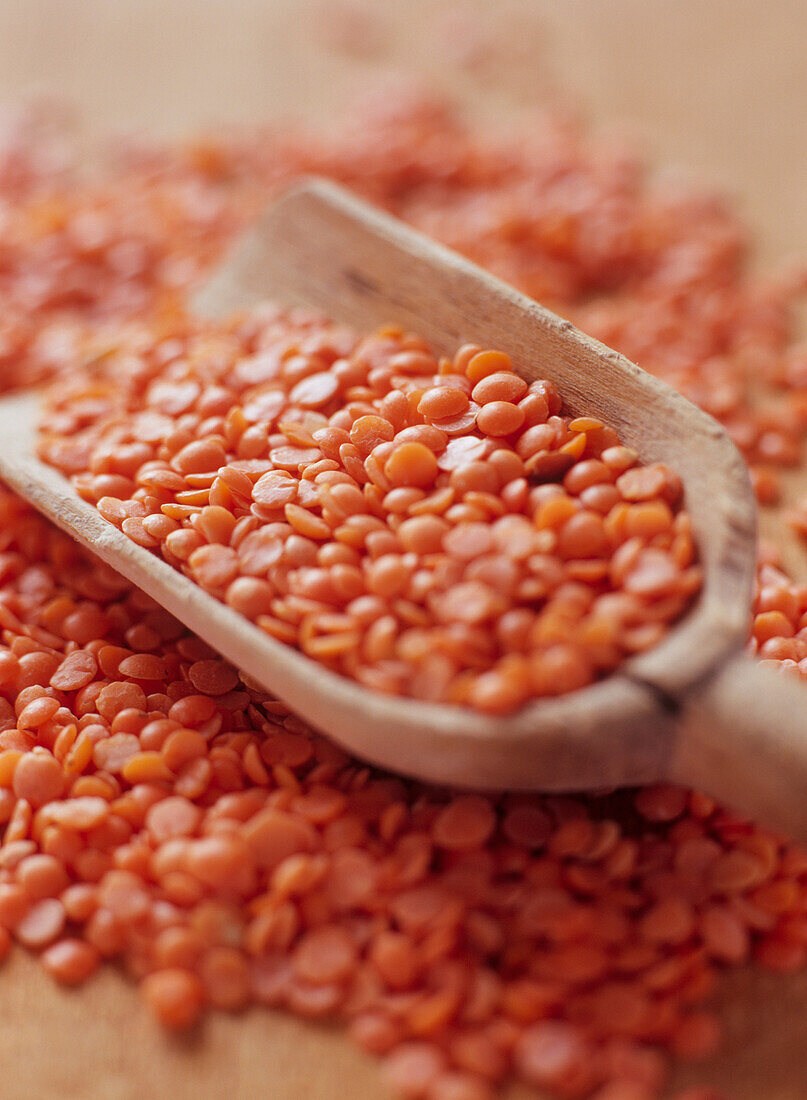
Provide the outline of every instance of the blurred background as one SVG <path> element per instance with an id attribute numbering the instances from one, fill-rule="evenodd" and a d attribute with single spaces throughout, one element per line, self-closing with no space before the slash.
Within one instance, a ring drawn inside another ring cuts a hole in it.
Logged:
<path id="1" fill-rule="evenodd" d="M 807 156 L 807 81 L 804 74 L 807 6 L 800 0 L 515 0 L 225 0 L 0 0 L 0 103 L 47 91 L 69 101 L 90 129 L 141 130 L 172 136 L 223 122 L 252 122 L 288 115 L 325 119 L 339 114 L 382 73 L 424 77 L 434 87 L 460 97 L 472 111 L 507 126 L 512 114 L 558 96 L 609 128 L 625 127 L 656 160 L 677 164 L 740 197 L 750 220 L 759 227 L 766 256 L 790 253 L 807 238 Z"/>

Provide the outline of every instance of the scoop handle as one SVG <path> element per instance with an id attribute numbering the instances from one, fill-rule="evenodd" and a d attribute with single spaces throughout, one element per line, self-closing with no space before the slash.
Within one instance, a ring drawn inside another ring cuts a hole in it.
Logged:
<path id="1" fill-rule="evenodd" d="M 673 779 L 711 794 L 731 808 L 781 830 L 802 843 L 807 843 L 807 685 L 776 669 L 766 666 L 744 654 L 737 654 L 688 697 L 671 766 Z"/>

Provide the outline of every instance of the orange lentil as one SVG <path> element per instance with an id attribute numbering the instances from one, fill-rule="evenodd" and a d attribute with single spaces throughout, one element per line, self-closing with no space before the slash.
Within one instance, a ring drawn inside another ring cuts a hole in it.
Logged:
<path id="1" fill-rule="evenodd" d="M 489 1084 L 474 1075 L 460 1072 L 447 1072 L 434 1079 L 429 1086 L 427 1094 L 430 1100 L 491 1100 L 493 1094 Z"/>
<path id="2" fill-rule="evenodd" d="M 195 730 L 180 728 L 169 734 L 162 746 L 161 753 L 167 767 L 178 773 L 184 765 L 193 760 L 205 755 L 207 748 L 207 744 L 204 738 Z"/>
<path id="3" fill-rule="evenodd" d="M 435 455 L 425 444 L 417 442 L 409 442 L 396 445 L 384 467 L 385 473 L 394 486 L 428 487 L 432 484 L 437 474 L 437 461 Z"/>
<path id="4" fill-rule="evenodd" d="M 186 559 L 196 582 L 209 589 L 220 589 L 226 587 L 238 574 L 238 556 L 234 550 L 225 546 L 215 544 L 200 546 L 192 551 Z"/>
<path id="5" fill-rule="evenodd" d="M 535 1086 L 565 1090 L 578 1081 L 582 1081 L 584 1089 L 588 1076 L 587 1063 L 590 1058 L 590 1048 L 584 1037 L 569 1024 L 547 1020 L 533 1025 L 525 1030 L 519 1038 L 514 1054 L 519 1072 L 528 1083 Z"/>
<path id="6" fill-rule="evenodd" d="M 146 695 L 138 685 L 121 682 L 114 682 L 103 687 L 96 700 L 96 706 L 99 714 L 108 720 L 112 720 L 121 711 L 128 708 L 132 708 L 142 711 L 146 706 Z"/>
<path id="7" fill-rule="evenodd" d="M 159 680 L 163 679 L 165 675 L 165 663 L 160 657 L 150 654 L 136 654 L 121 661 L 118 667 L 118 672 L 124 676 L 136 679 Z"/>
<path id="8" fill-rule="evenodd" d="M 46 971 L 59 983 L 70 986 L 83 984 L 96 970 L 100 962 L 100 956 L 92 946 L 79 939 L 64 939 L 53 944 L 44 951 L 41 958 L 42 964 Z"/>
<path id="9" fill-rule="evenodd" d="M 712 957 L 728 963 L 742 963 L 750 954 L 750 940 L 749 931 L 739 916 L 727 906 L 713 905 L 701 914 L 698 924 L 698 931 L 705 948 Z"/>
<path id="10" fill-rule="evenodd" d="M 18 764 L 23 755 L 23 751 L 14 749 L 6 749 L 0 753 L 0 786 L 5 787 L 12 787 L 13 778 Z"/>
<path id="11" fill-rule="evenodd" d="M 33 854 L 20 861 L 16 869 L 16 878 L 25 891 L 29 899 L 37 900 L 58 895 L 69 883 L 69 878 L 62 863 L 52 855 L 42 854 Z"/>
<path id="12" fill-rule="evenodd" d="M 302 979 L 314 985 L 327 984 L 344 981 L 350 976 L 356 964 L 357 954 L 356 947 L 348 933 L 336 927 L 326 928 L 309 931 L 300 941 L 293 957 L 293 965 L 296 972 Z"/>
<path id="13" fill-rule="evenodd" d="M 96 659 L 92 654 L 81 651 L 77 651 L 65 657 L 50 679 L 50 686 L 61 691 L 76 691 L 90 683 L 94 678 L 98 667 Z"/>
<path id="14" fill-rule="evenodd" d="M 471 396 L 476 403 L 482 406 L 492 403 L 517 403 L 526 393 L 528 389 L 528 383 L 510 370 L 506 370 L 486 376 L 474 386 Z"/>
<path id="15" fill-rule="evenodd" d="M 170 708 L 168 717 L 184 726 L 198 727 L 202 725 L 212 718 L 216 710 L 215 700 L 205 695 L 189 694 L 177 700 Z"/>
<path id="16" fill-rule="evenodd" d="M 421 398 L 418 404 L 417 411 L 429 419 L 438 420 L 462 414 L 467 410 L 469 402 L 467 394 L 460 388 L 448 386 L 439 386 L 426 391 Z"/>
<path id="17" fill-rule="evenodd" d="M 47 816 L 49 820 L 71 829 L 82 830 L 92 829 L 103 821 L 109 812 L 109 806 L 105 799 L 95 797 L 72 797 L 64 802 L 51 802 L 47 808 Z"/>
<path id="18" fill-rule="evenodd" d="M 235 1011 L 242 1008 L 247 1004 L 250 994 L 250 978 L 246 960 L 243 954 L 234 948 L 224 945 L 210 947 L 203 955 L 199 969 L 207 1001 L 211 1006 L 227 1011 Z"/>
<path id="19" fill-rule="evenodd" d="M 444 1055 L 436 1046 L 423 1042 L 401 1043 L 385 1060 L 384 1073 L 387 1084 L 394 1090 L 396 1094 L 411 1100 L 421 1100 L 428 1095 L 428 1091 L 437 1081 L 442 1074 L 446 1064 Z"/>
<path id="20" fill-rule="evenodd" d="M 60 705 L 58 700 L 46 696 L 35 699 L 24 707 L 18 716 L 18 728 L 25 730 L 35 730 L 49 722 L 56 715 Z"/>
<path id="21" fill-rule="evenodd" d="M 179 968 L 168 968 L 156 971 L 145 978 L 142 984 L 142 992 L 147 1005 L 160 1023 L 169 1028 L 179 1030 L 187 1029 L 197 1021 L 203 1005 L 204 994 L 202 984 L 197 976 L 190 971 Z"/>
<path id="22" fill-rule="evenodd" d="M 244 838 L 249 849 L 259 866 L 272 869 L 289 856 L 298 852 L 313 851 L 317 845 L 317 835 L 311 826 L 283 811 L 267 807 L 249 820 L 244 831 Z"/>
<path id="23" fill-rule="evenodd" d="M 235 688 L 239 682 L 237 673 L 232 667 L 219 660 L 202 660 L 194 663 L 191 667 L 188 674 L 191 682 L 196 689 L 206 695 L 215 696 L 223 695 Z"/>
<path id="24" fill-rule="evenodd" d="M 720 1041 L 720 1032 L 718 1022 L 712 1015 L 702 1012 L 693 1012 L 683 1018 L 676 1027 L 673 1038 L 673 1049 L 678 1056 L 687 1059 L 698 1059 L 703 1058 L 714 1052 Z"/>
<path id="25" fill-rule="evenodd" d="M 497 351 L 480 351 L 473 355 L 464 367 L 464 372 L 474 386 L 478 384 L 482 379 L 500 372 L 511 372 L 511 359 L 505 352 Z"/>
<path id="26" fill-rule="evenodd" d="M 13 789 L 16 796 L 38 807 L 59 797 L 64 789 L 64 778 L 60 763 L 46 750 L 38 749 L 22 756 L 17 762 L 13 775 Z"/>
<path id="27" fill-rule="evenodd" d="M 655 943 L 678 945 L 687 942 L 694 932 L 696 924 L 692 907 L 683 899 L 676 897 L 670 897 L 657 902 L 642 918 L 639 924 L 638 931 L 643 938 Z"/>
<path id="28" fill-rule="evenodd" d="M 58 899 L 46 897 L 34 903 L 14 928 L 15 937 L 25 946 L 35 949 L 45 947 L 59 936 L 63 929 L 66 916 L 63 905 Z"/>
<path id="29" fill-rule="evenodd" d="M 461 850 L 479 848 L 489 839 L 496 825 L 496 817 L 488 800 L 479 796 L 466 795 L 458 797 L 440 812 L 434 822 L 432 829 L 434 840 L 438 846 L 452 850 Z"/>
<path id="30" fill-rule="evenodd" d="M 156 803 L 147 810 L 145 817 L 145 825 L 157 843 L 161 843 L 172 837 L 187 836 L 195 832 L 202 820 L 202 811 L 187 799 L 176 797 L 169 797 Z"/>
<path id="31" fill-rule="evenodd" d="M 523 425 L 525 417 L 524 412 L 519 406 L 506 401 L 492 401 L 481 409 L 476 418 L 476 426 L 484 435 L 500 437 L 512 435 Z"/>
<path id="32" fill-rule="evenodd" d="M 280 508 L 292 502 L 297 495 L 297 482 L 286 472 L 273 470 L 260 476 L 252 488 L 252 498 L 256 504 L 262 504 L 269 508 Z"/>

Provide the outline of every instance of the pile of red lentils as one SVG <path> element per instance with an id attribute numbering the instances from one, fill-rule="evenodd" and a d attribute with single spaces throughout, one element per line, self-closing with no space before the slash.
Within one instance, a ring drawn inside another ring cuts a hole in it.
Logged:
<path id="1" fill-rule="evenodd" d="M 489 1100 L 497 1084 L 512 1077 L 566 1098 L 654 1100 L 665 1086 L 668 1053 L 686 1059 L 708 1056 L 720 1040 L 719 1022 L 706 1005 L 722 970 L 753 960 L 784 973 L 807 963 L 807 857 L 784 840 L 738 818 L 702 794 L 669 787 L 582 797 L 484 796 L 429 788 L 369 769 L 311 731 L 162 611 L 4 491 L 0 495 L 0 821 L 0 945 L 34 949 L 57 982 L 80 984 L 106 959 L 123 962 L 158 1021 L 189 1028 L 207 1007 L 233 1012 L 255 1002 L 343 1022 L 356 1043 L 382 1058 L 385 1081 L 410 1100 Z M 790 319 L 795 280 L 761 283 L 745 271 L 743 227 L 712 197 L 663 193 L 647 180 L 639 163 L 588 143 L 564 123 L 549 123 L 513 147 L 468 131 L 440 105 L 399 102 L 339 136 L 264 135 L 163 150 L 124 149 L 100 179 L 84 180 L 70 165 L 46 117 L 6 129 L 0 153 L 0 371 L 5 385 L 24 385 L 54 371 L 86 388 L 88 348 L 102 376 L 103 355 L 129 349 L 131 376 L 155 353 L 170 371 L 170 343 L 182 323 L 182 295 L 232 233 L 281 183 L 306 170 L 328 173 L 473 257 L 668 378 L 723 421 L 756 469 L 760 495 L 776 496 L 776 470 L 799 459 L 807 384 Z M 807 586 L 793 584 L 767 552 L 759 572 L 753 646 L 797 673 L 807 666 Z M 751 397 L 758 379 L 780 388 L 776 407 L 759 413 Z M 712 1090 L 690 1090 L 677 1100 L 715 1100 Z M 88 396 L 83 429 L 99 417 Z"/>
<path id="2" fill-rule="evenodd" d="M 681 481 L 663 465 L 642 466 L 613 430 L 595 418 L 562 416 L 561 397 L 552 382 L 522 380 L 504 352 L 467 345 L 439 361 L 420 338 L 390 327 L 362 339 L 313 314 L 268 307 L 219 330 L 178 328 L 155 344 L 146 336 L 115 349 L 54 391 L 40 449 L 45 459 L 71 474 L 78 491 L 139 545 L 155 551 L 272 636 L 374 690 L 470 706 L 488 713 L 510 712 L 530 698 L 576 690 L 660 640 L 701 583 L 688 514 L 678 510 Z"/>

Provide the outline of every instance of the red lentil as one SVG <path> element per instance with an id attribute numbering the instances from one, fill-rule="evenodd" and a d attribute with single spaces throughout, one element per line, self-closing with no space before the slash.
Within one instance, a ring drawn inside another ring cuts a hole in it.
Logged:
<path id="1" fill-rule="evenodd" d="M 203 1004 L 203 990 L 199 978 L 191 971 L 178 968 L 170 968 L 155 971 L 143 979 L 142 988 L 145 1001 L 160 1023 L 169 1028 L 178 1029 L 188 1028 L 197 1020 Z"/>
<path id="2" fill-rule="evenodd" d="M 42 954 L 42 965 L 55 980 L 66 985 L 79 985 L 84 983 L 96 970 L 101 960 L 96 950 L 82 940 L 72 939 L 57 941 Z"/>
<path id="3" fill-rule="evenodd" d="M 154 1016 L 169 1027 L 190 1027 L 208 1005 L 233 1011 L 252 999 L 308 1015 L 338 1015 L 361 1046 L 384 1057 L 393 1086 L 428 1100 L 483 1100 L 509 1072 L 567 1096 L 636 1100 L 657 1097 L 666 1073 L 656 1047 L 700 1058 L 719 1037 L 705 1006 L 718 971 L 750 958 L 781 972 L 804 966 L 804 854 L 697 794 L 668 786 L 573 799 L 518 795 L 492 800 L 431 790 L 366 769 L 305 729 L 283 705 L 254 690 L 179 626 L 0 488 L 0 957 L 15 938 L 36 950 L 55 980 L 80 984 L 104 958 L 118 958 L 138 980 Z M 371 365 L 360 374 L 342 330 L 319 333 L 297 314 L 299 346 L 277 355 L 289 319 L 254 316 L 251 333 L 208 332 L 195 350 L 218 379 L 206 391 L 181 373 L 186 324 L 173 299 L 274 186 L 305 170 L 335 175 L 525 289 L 667 379 L 723 421 L 756 470 L 757 491 L 769 499 L 803 432 L 804 349 L 792 344 L 788 291 L 759 286 L 743 269 L 744 232 L 726 209 L 696 196 L 654 194 L 634 161 L 593 152 L 561 123 L 516 150 L 482 140 L 432 104 L 408 104 L 367 122 L 360 136 L 290 149 L 268 139 L 169 151 L 124 161 L 106 186 L 49 178 L 42 123 L 24 125 L 14 154 L 26 170 L 0 179 L 2 197 L 14 214 L 3 225 L 1 384 L 28 384 L 54 371 L 64 376 L 63 399 L 87 385 L 76 365 L 90 346 L 110 349 L 122 390 L 137 394 L 148 369 L 151 412 L 140 412 L 137 439 L 112 439 L 91 458 L 75 433 L 100 413 L 91 405 L 66 412 L 52 456 L 110 519 L 187 570 L 192 555 L 238 611 L 260 606 L 261 623 L 291 644 L 297 640 L 301 605 L 274 608 L 269 571 L 302 570 L 317 602 L 326 579 L 357 607 L 371 662 L 385 659 L 402 631 L 374 596 L 351 589 L 365 549 L 383 588 L 408 574 L 407 555 L 437 555 L 451 529 L 471 583 L 491 584 L 480 524 L 517 563 L 530 559 L 534 534 L 495 509 L 524 513 L 532 492 L 541 530 L 555 536 L 577 515 L 586 518 L 575 537 L 596 550 L 601 515 L 608 539 L 664 538 L 677 505 L 676 481 L 644 467 L 591 416 L 563 422 L 572 447 L 560 439 L 558 394 L 541 384 L 524 396 L 505 353 L 467 346 L 431 373 L 413 411 L 405 394 L 389 392 L 392 371 L 416 391 L 427 353 L 394 331 L 365 348 Z M 807 588 L 790 580 L 766 548 L 759 569 L 752 651 L 797 675 L 807 675 Z M 525 410 L 518 447 L 491 450 L 484 409 L 498 402 Z M 338 557 L 322 542 L 308 482 L 330 486 L 328 508 L 340 521 Z M 516 607 L 495 628 L 507 651 L 525 652 L 531 625 Z M 667 583 L 661 561 L 619 561 L 638 591 Z M 439 475 L 415 451 L 417 479 L 384 447 L 399 438 L 432 453 Z M 757 411 L 749 374 L 786 389 L 774 413 Z M 693 562 L 691 534 L 681 525 L 668 550 L 679 571 Z M 316 419 L 348 389 L 354 410 L 335 428 Z M 562 648 L 552 656 L 571 686 L 582 671 Z M 291 525 L 288 504 L 299 531 L 282 543 L 262 525 Z M 295 416 L 274 384 L 286 362 Z M 543 451 L 563 449 L 568 470 L 552 469 Z M 123 340 L 119 323 L 139 315 L 145 323 Z M 476 690 L 496 697 L 504 685 L 480 678 Z M 563 479 L 548 491 L 531 487 L 536 475 Z M 200 442 L 183 416 L 208 420 Z M 680 1095 L 705 1100 L 719 1094 L 698 1088 Z M 164 494 L 167 513 L 147 515 Z M 233 379 L 226 369 L 246 344 Z M 480 211 L 508 211 L 482 224 Z M 230 415 L 234 395 L 250 396 Z"/>

